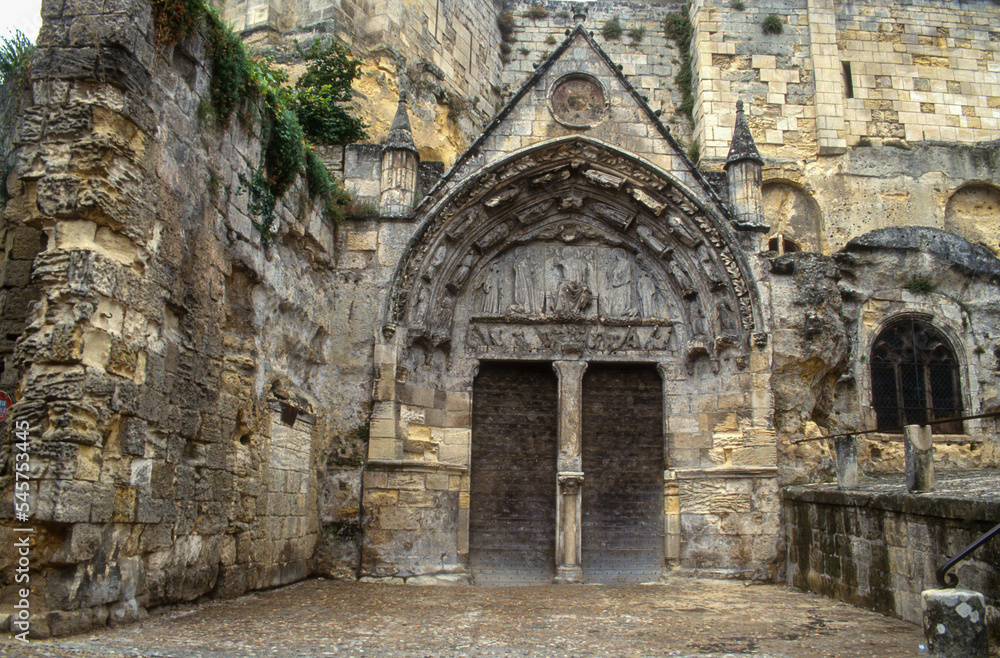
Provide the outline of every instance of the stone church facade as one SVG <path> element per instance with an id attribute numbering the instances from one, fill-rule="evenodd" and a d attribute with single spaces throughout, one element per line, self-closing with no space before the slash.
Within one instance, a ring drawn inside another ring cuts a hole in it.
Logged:
<path id="1" fill-rule="evenodd" d="M 781 580 L 787 567 L 781 487 L 831 477 L 834 454 L 822 435 L 879 428 L 858 441 L 859 462 L 868 473 L 901 470 L 899 424 L 997 411 L 1000 173 L 1000 71 L 990 3 L 921 2 L 904 11 L 815 1 L 781 4 L 786 36 L 758 37 L 758 8 L 741 15 L 717 2 L 692 4 L 693 123 L 673 111 L 684 102 L 672 80 L 683 65 L 659 27 L 673 7 L 635 3 L 551 3 L 506 8 L 490 3 L 384 3 L 348 7 L 231 3 L 223 8 L 249 41 L 275 48 L 327 28 L 353 44 L 366 63 L 357 103 L 371 124 L 375 143 L 321 150 L 327 165 L 379 215 L 330 225 L 298 181 L 280 201 L 275 244 L 262 244 L 237 181 L 260 159 L 261 138 L 241 122 L 206 127 L 195 109 L 207 97 L 211 72 L 199 34 L 169 48 L 156 46 L 148 4 L 126 0 L 104 8 L 65 6 L 46 15 L 30 90 L 20 101 L 16 131 L 4 135 L 8 199 L 4 208 L 4 390 L 14 398 L 0 472 L 7 502 L 16 490 L 16 427 L 28 426 L 37 632 L 58 634 L 140 618 L 149 607 L 206 596 L 227 597 L 316 575 L 428 584 L 649 581 L 668 571 Z M 974 419 L 935 430 L 942 467 L 1000 466 L 994 419 Z M 12 609 L 17 556 L 3 549 L 0 612 Z M 602 23 L 618 15 L 648 29 L 616 40 L 601 34 Z M 510 43 L 552 48 L 533 62 Z M 14 521 L 0 528 L 4 546 L 13 546 Z"/>

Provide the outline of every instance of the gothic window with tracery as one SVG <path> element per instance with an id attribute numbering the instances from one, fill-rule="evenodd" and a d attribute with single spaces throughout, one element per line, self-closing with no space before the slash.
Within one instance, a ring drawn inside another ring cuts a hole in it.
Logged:
<path id="1" fill-rule="evenodd" d="M 871 355 L 871 373 L 872 405 L 877 415 L 877 430 L 901 432 L 900 426 L 912 424 L 923 424 L 929 421 L 961 416 L 962 410 L 959 365 L 954 352 L 945 337 L 933 327 L 913 318 L 906 318 L 892 323 L 882 330 L 873 344 Z M 934 433 L 962 433 L 962 423 L 959 421 L 934 425 Z"/>

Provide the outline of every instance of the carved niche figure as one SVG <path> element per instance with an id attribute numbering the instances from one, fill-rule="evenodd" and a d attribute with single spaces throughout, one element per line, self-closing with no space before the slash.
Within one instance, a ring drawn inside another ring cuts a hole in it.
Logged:
<path id="1" fill-rule="evenodd" d="M 652 274 L 646 268 L 641 267 L 636 280 L 638 309 L 639 317 L 648 318 L 666 318 L 665 305 L 665 300 Z"/>
<path id="2" fill-rule="evenodd" d="M 475 256 L 473 252 L 469 252 L 463 259 L 457 269 L 456 273 L 450 282 L 446 284 L 446 288 L 453 294 L 457 293 L 461 288 L 468 276 L 475 261 Z"/>
<path id="3" fill-rule="evenodd" d="M 687 226 L 683 216 L 671 212 L 667 212 L 667 223 L 671 234 L 680 242 L 689 248 L 693 248 L 701 243 L 701 239 L 693 227 Z"/>
<path id="4" fill-rule="evenodd" d="M 541 312 L 535 277 L 535 266 L 528 254 L 527 250 L 522 248 L 515 254 L 516 260 L 514 267 L 514 301 L 510 310 L 516 313 L 531 315 Z"/>
<path id="5" fill-rule="evenodd" d="M 702 244 L 698 246 L 697 253 L 698 258 L 705 272 L 707 278 L 711 285 L 712 290 L 717 290 L 724 285 L 724 280 L 717 267 L 713 261 L 706 246 L 703 242 Z"/>
<path id="6" fill-rule="evenodd" d="M 435 250 L 425 271 L 422 276 L 423 279 L 429 282 L 433 281 L 445 259 L 449 249 L 443 244 Z"/>
<path id="7" fill-rule="evenodd" d="M 420 327 L 425 326 L 428 307 L 429 286 L 421 282 L 418 284 L 411 313 L 411 321 L 414 326 Z"/>
<path id="8" fill-rule="evenodd" d="M 730 299 L 725 295 L 720 295 L 718 301 L 718 307 L 720 328 L 724 331 L 732 332 L 733 331 L 738 331 L 739 326 L 739 322 L 737 314 Z"/>
<path id="9" fill-rule="evenodd" d="M 708 328 L 705 314 L 701 303 L 695 294 L 689 300 L 689 317 L 692 337 L 704 339 L 708 337 Z"/>
<path id="10" fill-rule="evenodd" d="M 495 260 L 489 267 L 479 286 L 481 290 L 482 298 L 481 313 L 488 315 L 500 315 L 502 306 L 503 289 L 506 276 L 505 268 L 501 262 Z"/>
<path id="11" fill-rule="evenodd" d="M 638 311 L 636 305 L 636 285 L 633 264 L 627 253 L 621 249 L 616 249 L 610 254 L 613 261 L 607 282 L 608 286 L 601 301 L 606 302 L 607 316 L 621 318 L 634 318 L 638 316 Z"/>
<path id="12" fill-rule="evenodd" d="M 682 264 L 672 251 L 668 251 L 664 256 L 667 260 L 667 267 L 677 283 L 682 297 L 689 298 L 697 294 L 692 281 L 690 277 L 685 270 Z"/>
<path id="13" fill-rule="evenodd" d="M 560 274 L 560 280 L 557 290 L 557 295 L 555 309 L 557 313 L 562 314 L 578 315 L 589 306 L 592 299 L 592 293 L 588 283 L 589 268 L 586 261 L 579 256 L 575 251 L 565 248 L 560 251 L 560 260 L 557 264 L 557 269 Z"/>

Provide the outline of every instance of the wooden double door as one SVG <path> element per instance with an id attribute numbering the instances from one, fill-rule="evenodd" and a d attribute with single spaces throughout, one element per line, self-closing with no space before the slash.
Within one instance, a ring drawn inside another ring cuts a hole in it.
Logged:
<path id="1" fill-rule="evenodd" d="M 473 388 L 472 455 L 470 478 L 470 566 L 478 584 L 519 584 L 552 582 L 556 572 L 557 501 L 559 469 L 559 386 L 552 363 L 489 362 L 482 364 Z M 581 396 L 582 418 L 579 458 L 583 475 L 579 537 L 584 582 L 643 582 L 658 579 L 664 565 L 663 480 L 664 457 L 662 383 L 654 365 L 589 363 L 583 376 Z"/>

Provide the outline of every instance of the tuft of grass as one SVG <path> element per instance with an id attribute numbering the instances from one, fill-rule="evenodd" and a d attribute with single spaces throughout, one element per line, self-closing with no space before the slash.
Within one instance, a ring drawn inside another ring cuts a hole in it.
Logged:
<path id="1" fill-rule="evenodd" d="M 671 12 L 664 18 L 663 27 L 665 36 L 674 41 L 681 55 L 680 67 L 674 81 L 682 97 L 682 101 L 678 106 L 677 111 L 692 121 L 694 104 L 693 89 L 693 64 L 690 52 L 691 40 L 694 31 L 689 18 L 689 5 L 686 5 L 682 11 Z"/>
<path id="2" fill-rule="evenodd" d="M 737 11 L 745 11 L 745 5 L 742 1 L 738 0 L 733 0 L 730 5 L 731 8 Z"/>
<path id="3" fill-rule="evenodd" d="M 571 18 L 571 14 L 567 11 L 566 10 L 562 10 L 556 13 L 556 17 L 560 19 L 567 19 Z"/>
<path id="4" fill-rule="evenodd" d="M 687 151 L 687 155 L 696 166 L 699 163 L 701 155 L 700 152 L 700 148 L 697 142 L 693 142 L 690 146 Z"/>
<path id="5" fill-rule="evenodd" d="M 872 140 L 867 136 L 861 136 L 854 145 L 857 147 L 868 147 L 872 146 Z"/>
<path id="6" fill-rule="evenodd" d="M 771 35 L 780 35 L 783 31 L 783 23 L 779 15 L 772 13 L 765 18 L 761 25 L 763 34 Z"/>
<path id="7" fill-rule="evenodd" d="M 632 28 L 628 30 L 628 35 L 633 42 L 633 43 L 637 43 L 641 42 L 645 35 L 646 29 L 644 26 L 638 26 Z"/>
<path id="8" fill-rule="evenodd" d="M 515 19 L 513 13 L 508 11 L 500 14 L 497 19 L 497 25 L 501 36 L 501 40 L 508 43 L 514 41 L 513 34 L 515 27 Z"/>
<path id="9" fill-rule="evenodd" d="M 548 11 L 543 7 L 537 4 L 534 4 L 522 13 L 522 16 L 534 20 L 543 19 L 549 16 Z"/>
<path id="10" fill-rule="evenodd" d="M 889 139 L 885 139 L 882 145 L 908 151 L 912 150 L 911 146 L 902 140 L 893 138 Z"/>
<path id="11" fill-rule="evenodd" d="M 903 287 L 910 292 L 916 294 L 925 294 L 934 292 L 936 288 L 929 276 L 920 274 L 914 274 Z"/>
<path id="12" fill-rule="evenodd" d="M 606 21 L 601 28 L 601 33 L 604 39 L 607 41 L 620 39 L 624 31 L 623 27 L 618 16 L 614 16 L 614 17 Z"/>
<path id="13" fill-rule="evenodd" d="M 545 44 L 549 45 L 553 45 L 557 43 L 556 38 L 552 35 L 551 34 L 547 36 L 545 40 Z"/>

